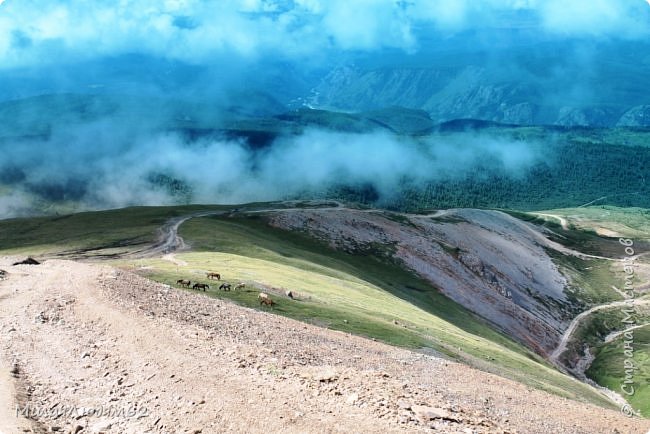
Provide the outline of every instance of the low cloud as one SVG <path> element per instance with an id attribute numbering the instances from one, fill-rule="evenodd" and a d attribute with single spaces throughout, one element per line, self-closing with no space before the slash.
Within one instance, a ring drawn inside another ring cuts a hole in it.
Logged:
<path id="1" fill-rule="evenodd" d="M 207 140 L 190 141 L 176 134 L 160 133 L 136 137 L 113 134 L 110 121 L 54 132 L 48 141 L 22 141 L 6 149 L 0 171 L 5 174 L 4 190 L 0 190 L 0 218 L 35 211 L 41 202 L 66 204 L 82 209 L 101 209 L 140 204 L 207 203 L 232 203 L 278 200 L 307 195 L 317 196 L 342 186 L 361 186 L 373 188 L 381 201 L 390 202 L 391 198 L 406 186 L 419 186 L 429 181 L 443 181 L 465 176 L 479 164 L 489 163 L 492 171 L 501 175 L 518 176 L 540 159 L 539 146 L 465 134 L 454 136 L 435 136 L 420 140 L 408 139 L 381 132 L 361 134 L 341 133 L 314 129 L 297 136 L 281 137 L 268 148 L 253 150 L 243 140 Z"/>

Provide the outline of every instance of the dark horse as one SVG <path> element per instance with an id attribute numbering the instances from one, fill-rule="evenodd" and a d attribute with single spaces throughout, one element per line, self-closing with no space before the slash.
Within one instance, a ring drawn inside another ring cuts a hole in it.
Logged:
<path id="1" fill-rule="evenodd" d="M 219 286 L 220 291 L 221 290 L 227 290 L 227 291 L 231 290 L 231 284 L 225 283 L 224 283 Z"/>
<path id="2" fill-rule="evenodd" d="M 203 289 L 204 293 L 206 290 L 207 289 L 209 289 L 209 285 L 207 284 L 199 283 L 195 283 L 192 288 L 195 289 Z"/>

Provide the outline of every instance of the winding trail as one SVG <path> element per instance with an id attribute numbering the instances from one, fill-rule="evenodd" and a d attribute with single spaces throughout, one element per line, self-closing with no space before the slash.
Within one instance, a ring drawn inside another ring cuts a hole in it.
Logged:
<path id="1" fill-rule="evenodd" d="M 618 338 L 620 336 L 630 331 L 632 331 L 641 328 L 650 326 L 650 323 L 643 323 L 645 324 L 641 324 L 633 326 L 632 326 L 623 330 L 617 331 L 612 332 L 606 336 L 603 342 L 604 343 L 606 344 L 611 342 Z"/>
<path id="2" fill-rule="evenodd" d="M 561 226 L 564 230 L 568 230 L 569 229 L 569 225 L 567 219 L 561 216 L 553 214 L 539 213 L 532 213 L 532 214 L 540 216 L 553 218 L 558 220 L 559 221 Z"/>
<path id="3" fill-rule="evenodd" d="M 590 309 L 583 312 L 574 318 L 563 334 L 560 342 L 548 359 L 559 369 L 564 372 L 570 371 L 576 378 L 600 391 L 604 395 L 621 407 L 629 404 L 626 399 L 620 394 L 600 385 L 586 376 L 585 372 L 589 367 L 593 361 L 593 357 L 587 347 L 584 356 L 578 361 L 573 369 L 567 368 L 559 359 L 562 354 L 566 351 L 568 343 L 571 339 L 575 331 L 584 318 L 598 311 L 619 307 L 626 306 L 631 303 L 627 300 L 623 300 L 595 306 Z M 650 299 L 636 299 L 632 301 L 632 305 L 646 304 L 650 304 Z M 648 324 L 640 326 L 636 326 L 620 332 L 615 332 L 617 336 L 630 330 L 648 325 Z M 605 343 L 609 337 L 613 334 L 609 334 L 605 341 Z M 612 340 L 616 337 L 615 335 Z"/>
<path id="4" fill-rule="evenodd" d="M 159 229 L 159 234 L 158 241 L 152 245 L 142 250 L 136 252 L 130 255 L 139 258 L 143 258 L 159 256 L 167 256 L 166 259 L 175 262 L 170 254 L 178 250 L 182 250 L 188 248 L 182 237 L 178 236 L 178 231 L 181 225 L 192 218 L 203 217 L 213 215 L 219 215 L 226 214 L 230 211 L 204 211 L 170 219 Z"/>
<path id="5" fill-rule="evenodd" d="M 624 196 L 639 195 L 645 193 L 644 191 L 639 191 L 635 192 L 619 194 L 616 194 L 605 196 L 600 197 L 589 202 L 581 205 L 576 208 L 581 208 L 589 206 L 597 202 L 601 201 L 610 197 L 619 197 Z"/>
<path id="6" fill-rule="evenodd" d="M 294 207 L 294 208 L 276 206 L 276 207 L 267 207 L 255 209 L 243 209 L 211 211 L 202 211 L 170 219 L 158 230 L 159 234 L 158 239 L 154 244 L 146 248 L 133 253 L 128 256 L 139 258 L 146 258 L 159 256 L 178 265 L 187 265 L 182 261 L 177 259 L 173 254 L 174 252 L 187 249 L 189 247 L 178 233 L 179 227 L 190 219 L 218 215 L 230 214 L 236 212 L 259 213 L 304 210 L 305 208 Z M 347 209 L 343 203 L 336 201 L 329 201 L 329 203 L 336 203 L 335 207 L 319 207 L 314 209 L 323 210 L 336 210 Z M 292 202 L 282 202 L 288 204 Z"/>
<path id="7" fill-rule="evenodd" d="M 581 205 L 576 208 L 581 208 L 586 207 L 600 201 L 605 199 L 609 197 L 607 196 L 603 196 L 599 198 L 598 198 L 587 203 Z"/>
<path id="8" fill-rule="evenodd" d="M 612 308 L 625 306 L 631 303 L 626 300 L 622 300 L 596 306 L 581 313 L 573 319 L 563 334 L 559 344 L 550 356 L 549 360 L 556 365 L 560 364 L 559 357 L 567 350 L 567 345 L 575 331 L 584 318 L 597 311 L 610 309 Z M 650 303 L 650 300 L 646 299 L 636 299 L 632 301 L 632 305 L 645 304 Z"/>
<path id="9" fill-rule="evenodd" d="M 551 240 L 532 223 L 526 222 L 504 213 L 503 213 L 513 220 L 517 224 L 524 228 L 535 237 L 536 241 L 541 245 L 552 249 L 564 254 L 574 256 L 583 259 L 589 258 L 590 259 L 599 259 L 618 262 L 623 261 L 622 259 L 613 258 L 595 255 L 587 254 L 569 248 L 557 242 Z"/>

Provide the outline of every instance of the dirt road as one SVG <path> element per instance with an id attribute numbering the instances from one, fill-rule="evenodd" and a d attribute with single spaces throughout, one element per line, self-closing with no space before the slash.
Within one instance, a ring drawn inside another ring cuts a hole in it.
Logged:
<path id="1" fill-rule="evenodd" d="M 103 432 L 107 433 L 328 432 L 405 432 L 430 431 L 429 425 L 441 432 L 521 432 L 588 433 L 613 432 L 614 427 L 625 433 L 646 433 L 650 423 L 552 395 L 445 360 L 392 347 L 358 337 L 313 326 L 157 284 L 130 273 L 103 266 L 53 260 L 38 266 L 8 266 L 16 258 L 3 258 L 0 263 L 11 274 L 0 285 L 0 335 L 2 367 L 17 361 L 18 377 L 0 377 L 0 384 L 12 383 L 17 394 L 2 386 L 0 415 L 15 414 L 15 396 L 20 406 L 41 411 L 31 423 L 32 432 Z M 18 432 L 23 420 L 13 418 L 1 428 L 5 432 Z M 91 409 L 103 410 L 103 415 L 89 414 Z"/>
<path id="2" fill-rule="evenodd" d="M 553 214 L 539 213 L 531 213 L 531 214 L 540 216 L 545 217 L 549 217 L 558 220 L 561 226 L 564 230 L 568 230 L 569 229 L 569 225 L 567 219 L 561 216 Z"/>
<path id="3" fill-rule="evenodd" d="M 566 351 L 568 343 L 575 332 L 576 329 L 585 318 L 598 311 L 629 306 L 630 302 L 623 300 L 595 306 L 581 313 L 574 318 L 564 332 L 558 345 L 549 358 L 549 360 L 555 364 L 559 364 L 559 357 Z M 632 305 L 646 304 L 650 303 L 650 300 L 646 299 L 636 299 L 632 301 Z"/>
<path id="4" fill-rule="evenodd" d="M 130 256 L 141 257 L 152 257 L 165 255 L 178 250 L 182 250 L 187 247 L 182 237 L 178 236 L 178 231 L 181 225 L 187 221 L 193 218 L 224 214 L 228 211 L 204 211 L 170 219 L 159 229 L 157 242 L 146 248 L 130 254 Z"/>
<path id="5" fill-rule="evenodd" d="M 566 368 L 559 359 L 561 355 L 565 352 L 570 341 L 577 328 L 584 319 L 597 311 L 606 310 L 617 308 L 629 307 L 629 301 L 617 301 L 593 307 L 581 313 L 573 319 L 569 326 L 564 332 L 558 345 L 549 358 L 549 360 L 559 368 L 565 370 Z M 585 372 L 591 364 L 593 358 L 588 349 L 585 355 L 577 362 L 571 371 L 573 375 L 600 391 L 618 405 L 624 406 L 628 403 L 623 396 L 609 389 L 599 385 L 585 375 Z M 632 301 L 633 305 L 646 304 L 650 303 L 650 300 L 644 299 L 637 299 Z M 619 335 L 625 332 L 623 330 Z"/>
<path id="6" fill-rule="evenodd" d="M 627 328 L 619 331 L 615 331 L 608 334 L 603 341 L 604 344 L 610 343 L 616 339 L 620 336 L 624 334 L 635 330 L 638 329 L 650 326 L 650 323 L 644 323 L 646 324 L 641 324 L 630 327 Z"/>

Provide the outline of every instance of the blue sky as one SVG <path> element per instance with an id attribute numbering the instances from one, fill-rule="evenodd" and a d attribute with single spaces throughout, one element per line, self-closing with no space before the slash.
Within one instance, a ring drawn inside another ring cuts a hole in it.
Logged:
<path id="1" fill-rule="evenodd" d="M 115 1 L 51 0 L 6 0 L 0 4 L 0 68 L 30 67 L 50 63 L 73 62 L 134 52 L 197 64 L 211 61 L 215 56 L 234 55 L 250 60 L 271 53 L 280 57 L 305 58 L 326 50 L 349 50 L 374 51 L 392 47 L 415 53 L 420 48 L 423 34 L 431 31 L 443 36 L 478 26 L 494 26 L 513 25 L 507 14 L 518 13 L 528 16 L 527 25 L 533 25 L 541 35 L 640 40 L 650 37 L 650 5 L 644 0 L 345 0 L 119 0 Z"/>

